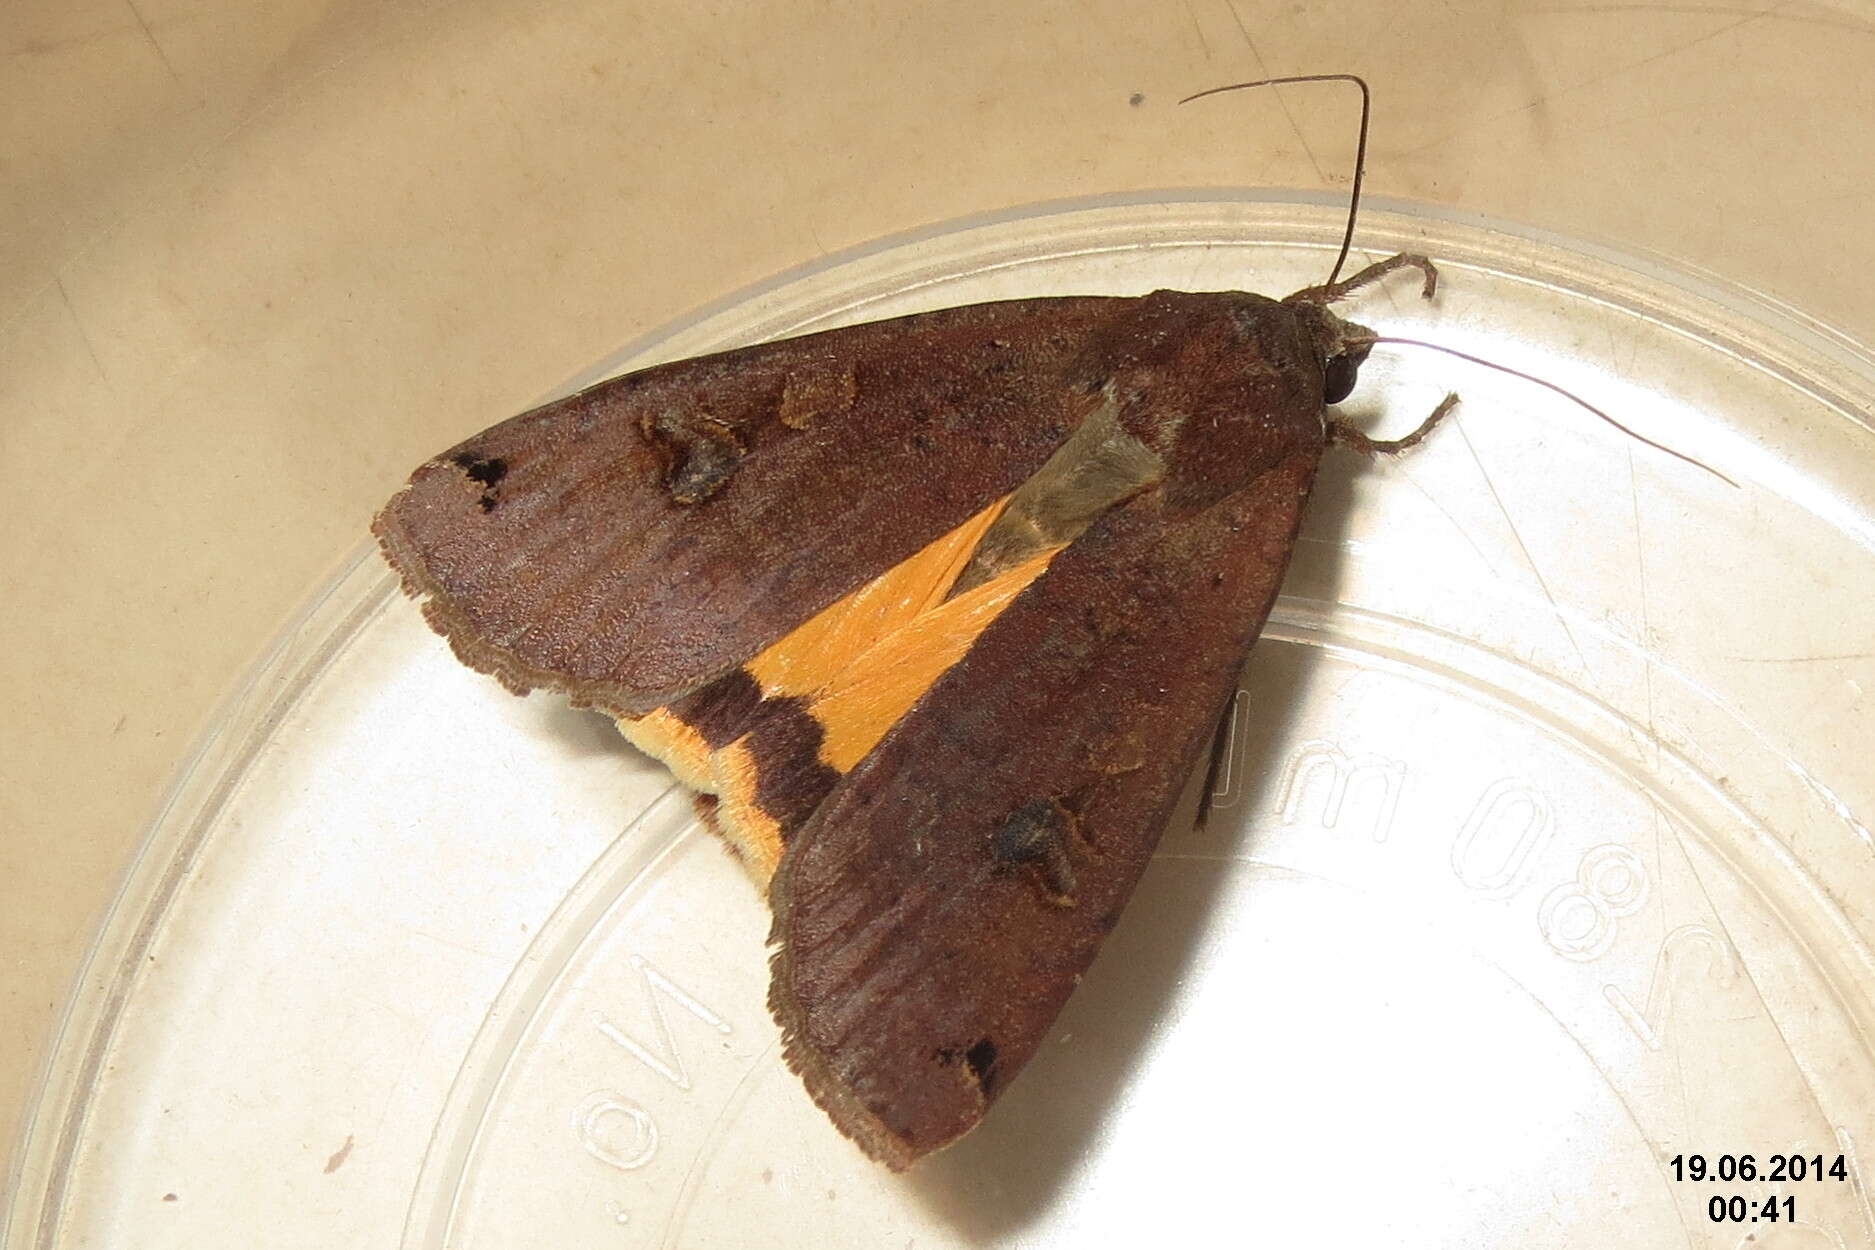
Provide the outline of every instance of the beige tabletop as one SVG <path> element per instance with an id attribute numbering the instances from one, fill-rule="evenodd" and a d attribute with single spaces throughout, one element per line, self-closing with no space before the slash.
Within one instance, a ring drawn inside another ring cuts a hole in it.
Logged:
<path id="1" fill-rule="evenodd" d="M 1038 200 L 1164 187 L 1344 186 L 1354 142 L 1352 99 L 1343 90 L 1295 88 L 1174 108 L 1181 94 L 1268 73 L 1359 71 L 1376 89 L 1370 190 L 1654 252 L 1769 294 L 1865 343 L 1875 339 L 1875 247 L 1866 228 L 1875 139 L 1875 17 L 1855 3 L 1322 3 L 751 5 L 524 0 L 288 0 L 262 5 L 180 0 L 12 0 L 0 9 L 0 476 L 8 505 L 0 643 L 11 710 L 0 732 L 0 1164 L 92 932 L 172 777 L 224 698 L 291 615 L 361 542 L 371 511 L 422 457 L 531 402 L 638 334 L 773 272 L 894 231 Z"/>

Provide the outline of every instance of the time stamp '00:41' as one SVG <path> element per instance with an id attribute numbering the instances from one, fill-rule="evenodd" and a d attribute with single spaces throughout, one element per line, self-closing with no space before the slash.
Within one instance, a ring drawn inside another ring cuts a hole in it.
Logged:
<path id="1" fill-rule="evenodd" d="M 1680 1182 L 1734 1182 L 1776 1184 L 1810 1180 L 1848 1182 L 1850 1174 L 1845 1155 L 1795 1154 L 1771 1154 L 1761 1159 L 1753 1154 L 1723 1154 L 1711 1159 L 1702 1154 L 1679 1154 L 1667 1161 L 1673 1180 Z M 1707 1201 L 1707 1217 L 1715 1223 L 1734 1223 L 1796 1221 L 1795 1195 L 1785 1194 L 1755 1198 L 1740 1194 L 1715 1194 Z"/>

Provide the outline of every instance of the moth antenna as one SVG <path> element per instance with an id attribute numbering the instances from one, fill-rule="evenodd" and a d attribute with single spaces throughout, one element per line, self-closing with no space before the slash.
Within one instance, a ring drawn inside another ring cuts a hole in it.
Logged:
<path id="1" fill-rule="evenodd" d="M 1371 106 L 1371 94 L 1365 79 L 1353 74 L 1324 74 L 1275 77 L 1207 89 L 1181 99 L 1178 103 L 1183 104 L 1212 95 L 1265 86 L 1337 81 L 1353 83 L 1361 92 L 1361 106 L 1356 155 L 1347 220 L 1337 258 L 1323 287 L 1332 289 L 1350 253 L 1363 183 Z"/>
<path id="2" fill-rule="evenodd" d="M 1421 347 L 1440 352 L 1535 384 L 1562 396 L 1606 422 L 1632 439 L 1702 470 L 1735 488 L 1740 487 L 1738 482 L 1701 461 L 1646 437 L 1621 422 L 1604 410 L 1565 388 L 1541 377 L 1450 347 L 1426 341 L 1394 336 L 1377 335 L 1349 338 L 1347 346 L 1391 344 Z"/>

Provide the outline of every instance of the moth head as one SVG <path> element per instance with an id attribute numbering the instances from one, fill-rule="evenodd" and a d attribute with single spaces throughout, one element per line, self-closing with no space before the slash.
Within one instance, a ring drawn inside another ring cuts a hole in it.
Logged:
<path id="1" fill-rule="evenodd" d="M 1335 404 L 1346 398 L 1353 390 L 1358 380 L 1359 370 L 1371 350 L 1375 335 L 1372 330 L 1336 316 L 1320 304 L 1310 301 L 1297 301 L 1290 304 L 1302 318 L 1304 326 L 1322 366 L 1324 404 Z"/>

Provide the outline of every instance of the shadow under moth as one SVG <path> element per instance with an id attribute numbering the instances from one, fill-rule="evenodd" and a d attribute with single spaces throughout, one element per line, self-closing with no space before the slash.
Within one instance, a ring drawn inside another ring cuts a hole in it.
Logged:
<path id="1" fill-rule="evenodd" d="M 1343 296 L 1400 268 L 1418 269 L 1430 298 L 1435 271 L 1423 257 L 1403 255 L 1279 299 L 1239 292 L 1033 298 L 932 311 L 645 368 L 512 418 L 421 465 L 373 524 L 384 553 L 459 657 L 517 692 L 548 688 L 614 717 L 629 740 L 665 761 L 766 893 L 773 917 L 771 1002 L 790 1063 L 816 1102 L 871 1156 L 898 1170 L 969 1131 L 1036 1050 L 1128 899 L 1219 720 L 1278 591 L 1324 447 L 1339 439 L 1371 452 L 1410 446 L 1450 407 L 1450 399 L 1408 439 L 1376 443 L 1332 419 L 1378 335 L 1328 311 Z"/>

